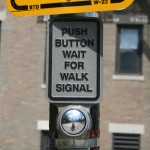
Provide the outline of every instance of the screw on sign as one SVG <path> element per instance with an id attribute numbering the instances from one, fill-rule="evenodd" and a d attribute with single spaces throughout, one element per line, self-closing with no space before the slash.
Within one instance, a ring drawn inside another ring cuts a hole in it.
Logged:
<path id="1" fill-rule="evenodd" d="M 16 16 L 40 15 L 44 15 L 46 14 L 50 15 L 57 14 L 63 14 L 80 13 L 100 11 L 107 11 L 118 10 L 126 8 L 132 4 L 134 0 L 49 0 L 51 1 L 43 0 L 7 0 L 7 6 L 10 12 Z"/>

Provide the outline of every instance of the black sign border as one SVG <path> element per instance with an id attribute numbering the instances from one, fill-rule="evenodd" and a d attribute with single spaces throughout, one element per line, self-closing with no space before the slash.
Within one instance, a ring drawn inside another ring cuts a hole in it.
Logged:
<path id="1" fill-rule="evenodd" d="M 83 0 L 85 1 L 74 2 L 70 2 L 58 3 L 52 3 L 40 4 L 40 9 L 56 8 L 63 7 L 68 7 L 77 6 L 81 6 L 92 5 L 92 4 L 91 0 L 85 0 L 87 1 Z M 31 5 L 18 5 L 15 0 L 10 0 L 10 2 L 13 8 L 17 11 L 33 11 L 29 9 L 29 6 Z M 35 5 L 37 5 L 36 3 Z"/>
<path id="2" fill-rule="evenodd" d="M 65 102 L 65 103 L 69 102 L 67 103 L 83 102 L 83 103 L 87 102 L 87 103 L 92 101 L 94 104 L 100 97 L 100 87 L 101 89 L 100 83 L 102 76 L 101 78 L 100 74 L 101 76 L 100 71 L 102 71 L 100 64 L 100 57 L 104 56 L 103 55 L 103 35 L 103 25 L 101 20 L 97 18 L 93 17 L 71 17 L 73 18 L 67 17 L 57 17 L 59 18 L 54 18 L 50 20 L 49 29 L 49 44 L 48 67 L 47 87 L 48 97 L 51 101 L 52 102 L 61 103 Z M 97 39 L 100 39 L 98 40 L 97 41 L 97 92 L 96 97 L 91 98 L 89 97 L 54 97 L 53 98 L 51 89 L 52 85 L 52 37 L 53 33 L 52 29 L 53 25 L 55 22 L 88 22 L 95 22 L 97 25 Z"/>
<path id="3" fill-rule="evenodd" d="M 40 9 L 56 8 L 63 7 L 68 7 L 77 6 L 81 6 L 92 5 L 92 1 L 90 0 L 85 0 L 87 1 L 83 0 L 85 1 L 74 2 L 70 2 L 58 3 L 54 3 L 40 4 Z M 16 2 L 16 0 L 10 0 L 10 2 L 12 6 L 16 11 L 12 11 L 12 12 L 25 11 L 33 11 L 35 10 L 30 10 L 29 7 L 31 5 L 18 5 Z M 124 1 L 125 0 L 110 0 L 110 3 L 114 4 L 115 3 L 120 3 Z M 106 3 L 101 3 L 104 4 Z M 38 4 L 33 4 L 36 5 Z"/>

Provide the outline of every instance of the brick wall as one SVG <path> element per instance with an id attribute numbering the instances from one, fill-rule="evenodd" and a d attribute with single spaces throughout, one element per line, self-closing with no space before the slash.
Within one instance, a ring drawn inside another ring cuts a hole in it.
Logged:
<path id="1" fill-rule="evenodd" d="M 149 141 L 150 137 L 149 131 L 150 119 L 150 83 L 150 53 L 149 40 L 149 36 L 147 30 L 150 30 L 149 24 L 144 26 L 143 57 L 143 65 L 142 63 L 143 69 L 144 81 L 140 81 L 120 80 L 113 80 L 112 77 L 114 74 L 115 70 L 116 40 L 116 25 L 114 24 L 104 24 L 104 70 L 103 79 L 104 77 L 103 83 L 104 87 L 103 92 L 103 100 L 100 105 L 101 113 L 101 123 L 100 127 L 101 135 L 101 149 L 104 150 L 111 150 L 112 144 L 112 137 L 111 133 L 108 133 L 108 129 L 109 123 L 116 123 L 141 124 L 145 125 L 145 132 L 146 133 L 141 136 L 141 150 L 149 150 L 150 145 Z"/>
<path id="2" fill-rule="evenodd" d="M 37 24 L 37 17 L 29 17 L 17 18 L 13 16 L 9 13 L 7 13 L 6 20 L 2 24 L 2 31 L 0 63 L 0 101 L 0 150 L 40 150 L 39 142 L 40 144 L 40 135 L 36 128 L 38 118 L 39 119 L 48 119 L 49 108 L 49 104 L 45 99 L 45 91 L 41 89 L 41 85 L 43 80 L 44 60 L 45 40 L 45 34 L 46 24 Z"/>
<path id="3" fill-rule="evenodd" d="M 5 4 L 6 6 L 5 1 L 1 1 L 0 4 L 0 11 L 3 11 L 5 8 Z"/>
<path id="4" fill-rule="evenodd" d="M 137 124 L 143 124 L 145 127 L 145 133 L 141 135 L 141 150 L 149 150 L 150 146 L 149 140 L 150 138 L 149 130 L 150 122 L 150 65 L 150 27 L 149 23 L 144 25 L 143 54 L 142 59 L 143 62 L 142 67 L 143 71 L 144 81 L 117 80 L 113 80 L 112 77 L 115 71 L 116 43 L 116 25 L 108 23 L 104 25 L 104 78 L 103 82 L 104 87 L 103 96 L 103 100 L 100 105 L 101 115 L 101 123 L 100 127 L 101 131 L 101 150 L 112 150 L 112 134 L 108 133 L 108 129 L 109 123 L 114 123 Z M 144 0 L 144 2 L 136 1 L 136 6 L 133 7 L 138 9 L 138 14 L 141 13 L 148 16 L 149 19 L 150 17 L 149 5 L 148 1 Z M 126 11 L 130 13 L 130 8 Z M 136 10 L 133 10 L 134 13 L 136 14 Z M 139 9 L 142 10 L 139 13 Z"/>

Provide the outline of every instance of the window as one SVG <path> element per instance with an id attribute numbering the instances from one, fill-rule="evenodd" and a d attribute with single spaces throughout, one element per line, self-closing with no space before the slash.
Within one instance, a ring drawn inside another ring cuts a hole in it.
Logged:
<path id="1" fill-rule="evenodd" d="M 41 131 L 41 150 L 49 150 L 49 132 L 47 131 Z"/>
<path id="2" fill-rule="evenodd" d="M 113 150 L 140 150 L 140 135 L 138 134 L 126 134 L 118 133 L 114 133 L 113 136 Z"/>
<path id="3" fill-rule="evenodd" d="M 142 67 L 142 61 L 141 56 L 142 58 L 142 26 L 140 25 L 118 25 L 117 28 L 117 46 L 116 63 L 116 74 L 137 74 L 141 75 L 142 74 L 142 70 L 141 65 Z"/>

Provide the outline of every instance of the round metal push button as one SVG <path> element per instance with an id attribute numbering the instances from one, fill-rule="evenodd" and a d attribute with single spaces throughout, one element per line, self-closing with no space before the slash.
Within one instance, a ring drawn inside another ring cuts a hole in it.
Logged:
<path id="1" fill-rule="evenodd" d="M 82 106 L 75 106 L 71 105 L 69 106 L 68 106 L 61 111 L 58 117 L 57 124 L 58 122 L 57 127 L 60 132 L 64 135 L 74 137 L 85 135 L 90 129 L 92 125 L 91 117 L 88 109 Z"/>
<path id="2" fill-rule="evenodd" d="M 78 110 L 72 109 L 73 110 L 69 110 L 63 114 L 61 121 L 61 125 L 64 131 L 68 133 L 69 134 L 74 135 L 79 134 L 85 129 L 86 123 L 86 118 L 84 114 Z"/>

